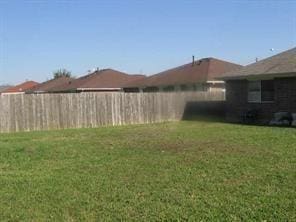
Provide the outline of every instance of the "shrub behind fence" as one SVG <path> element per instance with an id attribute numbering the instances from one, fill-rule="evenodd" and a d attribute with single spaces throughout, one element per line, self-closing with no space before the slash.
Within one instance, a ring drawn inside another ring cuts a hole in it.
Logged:
<path id="1" fill-rule="evenodd" d="M 219 101 L 224 100 L 224 93 L 220 92 L 188 92 L 158 93 L 85 93 L 53 94 L 13 95 L 4 95 L 0 96 L 0 132 L 8 132 L 29 131 L 72 128 L 76 128 L 95 127 L 107 125 L 115 125 L 145 123 L 150 123 L 166 121 L 174 121 L 181 120 L 187 103 L 197 101 Z"/>

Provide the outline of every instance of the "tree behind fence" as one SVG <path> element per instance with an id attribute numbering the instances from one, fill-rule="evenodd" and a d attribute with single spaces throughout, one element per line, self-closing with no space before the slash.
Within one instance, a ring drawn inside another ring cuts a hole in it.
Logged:
<path id="1" fill-rule="evenodd" d="M 224 93 L 218 92 L 186 92 L 182 93 L 178 92 L 170 93 L 85 93 L 53 94 L 19 95 L 4 95 L 0 96 L 0 132 L 11 132 L 74 128 L 99 127 L 97 126 L 145 123 L 152 123 L 156 122 L 181 120 L 187 103 L 195 101 L 219 101 L 224 100 Z"/>

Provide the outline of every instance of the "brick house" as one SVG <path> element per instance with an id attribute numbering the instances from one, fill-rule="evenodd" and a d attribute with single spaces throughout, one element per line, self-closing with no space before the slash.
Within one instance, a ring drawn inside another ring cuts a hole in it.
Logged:
<path id="1" fill-rule="evenodd" d="M 195 60 L 193 56 L 192 62 L 187 64 L 176 67 L 159 73 L 154 75 L 131 82 L 124 86 L 124 92 L 158 92 L 187 91 L 225 91 L 225 85 L 224 81 L 214 79 L 224 74 L 223 73 L 231 71 L 236 70 L 243 66 L 236 64 L 218 59 L 214 58 L 204 58 L 199 60 Z"/>
<path id="2" fill-rule="evenodd" d="M 251 112 L 256 113 L 256 117 L 254 117 L 254 123 L 267 124 L 273 117 L 275 112 L 283 112 L 296 113 L 296 48 L 294 48 L 289 50 L 268 58 L 244 67 L 238 71 L 226 73 L 222 79 L 226 82 L 226 117 L 228 121 L 235 122 L 241 122 L 246 114 L 246 113 Z"/>

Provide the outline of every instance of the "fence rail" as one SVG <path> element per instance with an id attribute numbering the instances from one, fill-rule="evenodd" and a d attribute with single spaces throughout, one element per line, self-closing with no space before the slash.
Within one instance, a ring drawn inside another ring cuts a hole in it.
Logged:
<path id="1" fill-rule="evenodd" d="M 21 95 L 4 95 L 0 96 L 0 132 L 8 132 L 31 131 L 57 129 L 95 127 L 106 125 L 117 125 L 143 123 L 151 123 L 156 122 L 181 120 L 185 109 L 186 103 L 197 101 L 219 101 L 224 100 L 224 92 L 196 92 L 152 93 L 115 93 L 87 93 L 51 94 Z"/>

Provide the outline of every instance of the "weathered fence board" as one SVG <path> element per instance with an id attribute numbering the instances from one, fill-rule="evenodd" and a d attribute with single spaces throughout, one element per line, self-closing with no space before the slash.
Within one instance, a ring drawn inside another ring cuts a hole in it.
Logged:
<path id="1" fill-rule="evenodd" d="M 0 132 L 11 132 L 58 129 L 72 128 L 95 127 L 106 125 L 115 125 L 158 122 L 165 121 L 173 121 L 180 120 L 183 115 L 185 107 L 188 102 L 203 101 L 219 101 L 224 100 L 224 93 L 220 92 L 187 92 L 165 93 L 121 93 L 116 92 L 112 93 L 85 93 L 53 94 L 19 95 L 4 95 L 0 96 Z"/>

